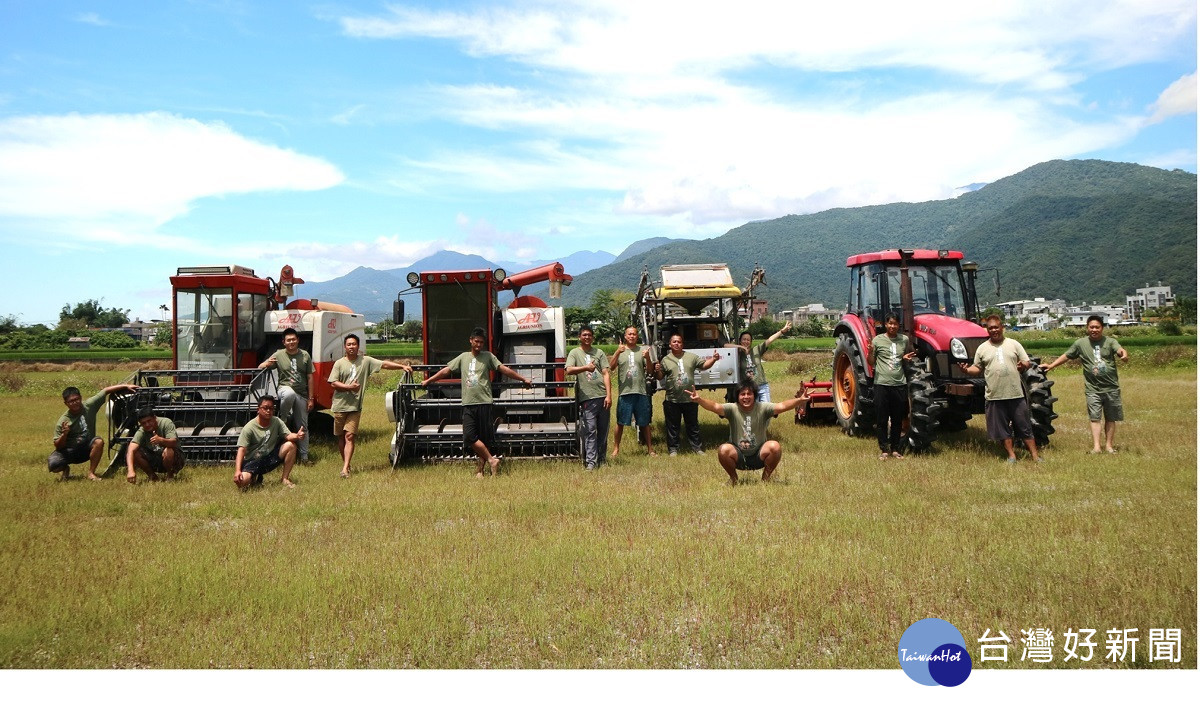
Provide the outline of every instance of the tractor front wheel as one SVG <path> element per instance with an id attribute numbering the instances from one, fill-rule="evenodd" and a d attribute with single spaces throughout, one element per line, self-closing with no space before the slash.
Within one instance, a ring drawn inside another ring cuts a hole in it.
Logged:
<path id="1" fill-rule="evenodd" d="M 1055 430 L 1052 421 L 1059 416 L 1054 412 L 1054 403 L 1058 399 L 1052 395 L 1053 381 L 1048 380 L 1044 372 L 1038 366 L 1039 358 L 1031 358 L 1032 366 L 1025 371 L 1023 375 L 1029 403 L 1034 439 L 1039 448 L 1048 445 L 1050 436 Z"/>
<path id="2" fill-rule="evenodd" d="M 927 451 L 935 441 L 940 417 L 946 406 L 945 400 L 937 397 L 933 377 L 925 360 L 914 357 L 912 364 L 912 375 L 908 384 L 910 404 L 909 422 L 907 439 L 910 450 L 917 452 Z"/>
<path id="3" fill-rule="evenodd" d="M 833 387 L 834 411 L 839 424 L 844 432 L 852 436 L 864 436 L 872 432 L 874 425 L 874 405 L 872 393 L 872 386 L 866 376 L 864 359 L 860 349 L 852 335 L 843 332 L 837 339 L 833 353 Z"/>

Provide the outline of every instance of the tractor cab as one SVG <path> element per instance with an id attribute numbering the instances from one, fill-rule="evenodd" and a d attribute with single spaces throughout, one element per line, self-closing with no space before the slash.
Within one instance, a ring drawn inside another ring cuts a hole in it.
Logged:
<path id="1" fill-rule="evenodd" d="M 267 312 L 276 308 L 269 279 L 257 277 L 252 269 L 235 265 L 228 266 L 181 267 L 171 280 L 173 292 L 175 327 L 174 365 L 176 370 L 222 370 L 252 368 L 257 366 L 266 348 L 265 317 Z"/>

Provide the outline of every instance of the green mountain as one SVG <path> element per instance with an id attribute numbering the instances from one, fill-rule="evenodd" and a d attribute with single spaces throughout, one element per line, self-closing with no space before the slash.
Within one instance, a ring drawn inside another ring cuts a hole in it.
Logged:
<path id="1" fill-rule="evenodd" d="M 1045 162 L 953 199 L 841 209 L 749 223 L 716 238 L 700 241 L 675 241 L 578 276 L 564 294 L 563 305 L 585 305 L 596 288 L 635 290 L 644 264 L 648 264 L 655 279 L 662 264 L 727 262 L 740 286 L 757 263 L 766 269 L 766 286 L 756 293 L 769 300 L 771 312 L 819 301 L 831 308 L 842 308 L 848 292 L 847 256 L 896 247 L 955 248 L 984 269 L 999 268 L 1002 290 L 998 299 L 992 289 L 981 286 L 979 297 L 985 303 L 1036 297 L 1124 304 L 1124 296 L 1147 282 L 1163 281 L 1178 294 L 1195 295 L 1197 284 L 1197 175 L 1179 170 L 1169 171 L 1137 165 L 1093 160 Z M 981 283 L 990 283 L 990 273 L 981 273 Z"/>

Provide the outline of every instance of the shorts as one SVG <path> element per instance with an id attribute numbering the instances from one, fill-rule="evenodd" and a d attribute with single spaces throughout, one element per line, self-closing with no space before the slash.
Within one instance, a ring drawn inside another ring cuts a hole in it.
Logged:
<path id="1" fill-rule="evenodd" d="M 492 404 L 463 405 L 463 422 L 462 429 L 464 445 L 470 454 L 475 442 L 482 441 L 491 452 L 493 445 L 493 435 Z"/>
<path id="2" fill-rule="evenodd" d="M 1120 390 L 1111 392 L 1097 393 L 1086 393 L 1085 398 L 1087 406 L 1089 421 L 1098 423 L 1102 418 L 1106 421 L 1111 422 L 1123 421 L 1123 408 Z"/>
<path id="3" fill-rule="evenodd" d="M 1000 441 L 1014 438 L 1014 428 L 1018 439 L 1024 440 L 1033 438 L 1033 434 L 1028 403 L 1023 397 L 1003 400 L 994 400 L 985 402 L 985 416 L 988 438 L 994 441 Z"/>
<path id="4" fill-rule="evenodd" d="M 282 444 L 273 449 L 271 453 L 258 459 L 243 461 L 242 472 L 251 474 L 251 480 L 250 485 L 260 485 L 265 474 L 277 468 L 284 463 L 280 455 L 280 448 Z"/>
<path id="5" fill-rule="evenodd" d="M 168 472 L 163 459 L 165 449 L 156 450 L 146 449 L 139 447 L 139 449 L 145 456 L 151 470 L 156 473 L 166 473 Z M 179 471 L 186 465 L 186 457 L 182 449 L 175 449 L 175 455 Z"/>
<path id="6" fill-rule="evenodd" d="M 760 457 L 761 448 L 753 451 L 748 451 L 738 448 L 736 467 L 737 470 L 757 470 L 765 468 L 765 464 Z"/>
<path id="7" fill-rule="evenodd" d="M 77 464 L 86 462 L 90 460 L 92 444 L 97 438 L 83 440 L 73 447 L 62 449 L 57 449 L 48 456 L 48 468 L 51 472 L 60 471 L 70 464 Z"/>
<path id="8" fill-rule="evenodd" d="M 637 393 L 619 395 L 617 406 L 617 422 L 619 426 L 629 426 L 635 419 L 638 427 L 650 426 L 652 414 L 651 400 L 649 396 Z"/>
<path id="9" fill-rule="evenodd" d="M 334 435 L 339 436 L 344 432 L 351 434 L 356 434 L 361 417 L 361 410 L 352 412 L 332 412 L 334 420 Z"/>

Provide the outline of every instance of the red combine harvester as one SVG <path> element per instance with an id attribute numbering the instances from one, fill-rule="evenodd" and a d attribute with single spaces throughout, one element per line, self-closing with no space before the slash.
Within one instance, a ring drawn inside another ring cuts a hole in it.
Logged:
<path id="1" fill-rule="evenodd" d="M 522 287 L 548 281 L 551 298 L 560 298 L 562 288 L 573 280 L 557 262 L 509 276 L 502 269 L 413 272 L 408 275 L 408 284 L 422 295 L 423 363 L 414 368 L 428 376 L 468 349 L 471 331 L 479 326 L 486 331 L 486 347 L 507 365 L 533 381 L 532 389 L 522 389 L 517 382 L 496 380 L 493 384 L 494 408 L 498 412 L 494 453 L 512 457 L 549 458 L 579 457 L 580 446 L 575 429 L 576 409 L 572 382 L 565 379 L 566 334 L 562 307 L 551 307 L 536 297 L 518 295 Z M 422 394 L 419 384 L 404 376 L 393 392 L 386 393 L 385 404 L 390 419 L 396 426 L 389 457 L 393 466 L 408 457 L 426 460 L 450 460 L 463 458 L 460 380 L 440 380 Z M 516 298 L 501 307 L 499 293 L 510 289 Z M 403 323 L 403 302 L 396 299 L 394 321 Z"/>
<path id="2" fill-rule="evenodd" d="M 351 332 L 363 339 L 365 318 L 340 305 L 305 299 L 292 300 L 294 285 L 304 283 L 285 265 L 278 280 L 257 276 L 251 268 L 235 266 L 180 267 L 171 279 L 174 308 L 173 370 L 139 370 L 128 380 L 141 387 L 135 394 L 118 400 L 110 417 L 110 447 L 124 447 L 136 429 L 136 409 L 151 404 L 159 415 L 175 421 L 188 461 L 233 461 L 240 428 L 255 415 L 258 397 L 264 394 L 278 395 L 277 372 L 257 369 L 257 365 L 282 346 L 282 330 L 296 329 L 303 349 L 313 354 L 316 409 L 329 408 L 333 392 L 326 380 L 334 362 L 343 355 L 342 338 Z M 315 412 L 309 428 L 328 428 L 330 419 Z M 123 456 L 115 457 L 114 466 L 123 465 Z"/>
<path id="3" fill-rule="evenodd" d="M 911 451 L 929 450 L 939 431 L 961 431 L 972 415 L 984 412 L 984 379 L 961 374 L 955 364 L 972 362 L 977 347 L 987 339 L 986 330 L 980 326 L 975 280 L 979 267 L 972 262 L 962 263 L 963 253 L 949 250 L 897 249 L 850 256 L 846 262 L 851 271 L 848 309 L 836 327 L 832 383 L 809 383 L 816 407 L 830 403 L 841 427 L 848 435 L 865 436 L 874 430 L 873 368 L 866 356 L 872 337 L 884 331 L 884 316 L 895 311 L 915 353 L 909 385 L 910 411 L 906 439 Z M 1035 439 L 1040 447 L 1046 444 L 1054 430 L 1052 383 L 1035 365 L 1024 373 L 1025 391 L 1031 407 Z"/>

